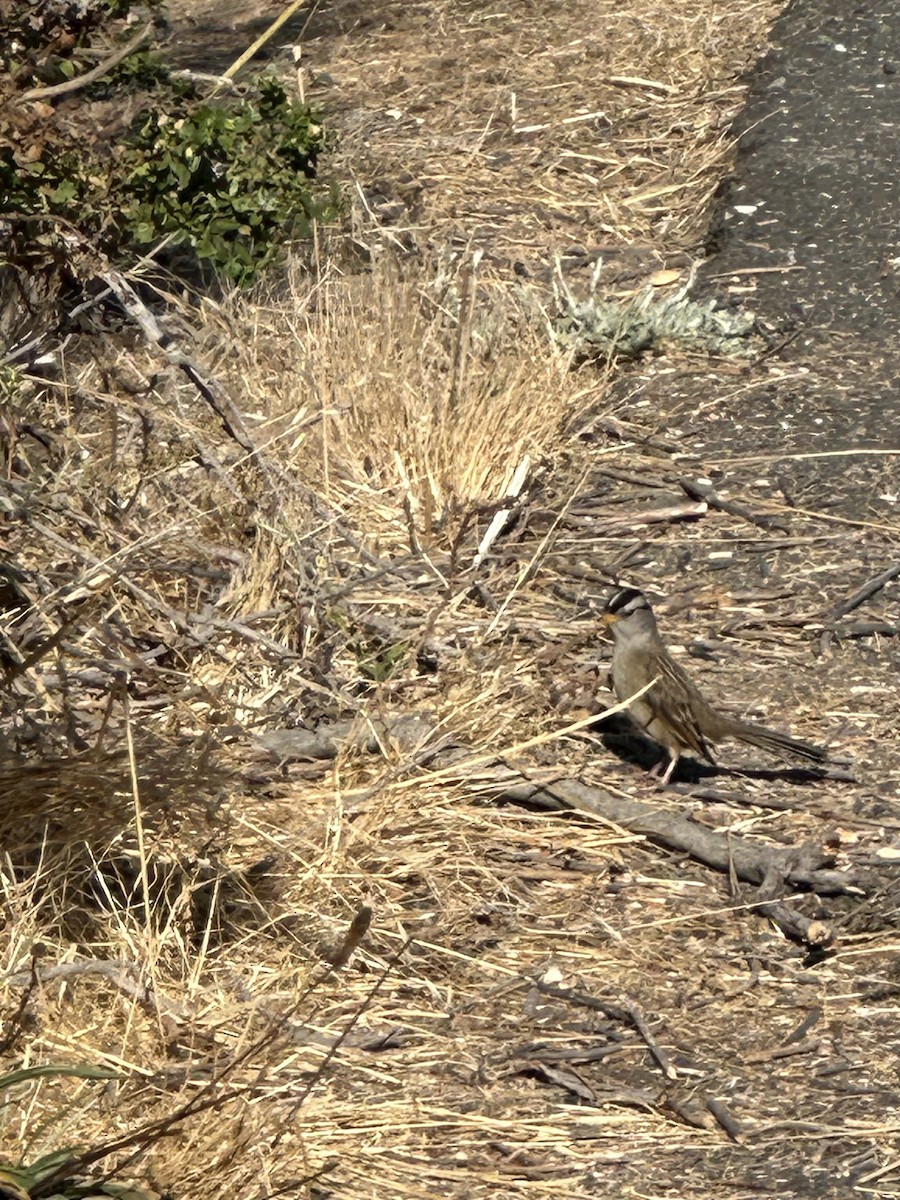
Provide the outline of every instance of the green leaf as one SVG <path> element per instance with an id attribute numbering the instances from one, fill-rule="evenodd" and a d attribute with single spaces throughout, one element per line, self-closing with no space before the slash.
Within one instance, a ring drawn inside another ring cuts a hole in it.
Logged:
<path id="1" fill-rule="evenodd" d="M 74 181 L 69 179 L 60 182 L 55 188 L 47 190 L 45 193 L 51 202 L 58 205 L 63 205 L 75 199 L 78 190 Z"/>
<path id="2" fill-rule="evenodd" d="M 30 1174 L 27 1170 L 0 1163 L 0 1194 L 13 1200 L 30 1200 L 28 1188 L 33 1186 Z"/>

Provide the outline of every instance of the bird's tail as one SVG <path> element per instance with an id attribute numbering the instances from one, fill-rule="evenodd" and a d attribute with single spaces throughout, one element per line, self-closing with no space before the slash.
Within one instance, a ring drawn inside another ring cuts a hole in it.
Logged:
<path id="1" fill-rule="evenodd" d="M 801 741 L 781 732 L 760 725 L 738 721 L 729 722 L 728 733 L 739 740 L 766 750 L 779 757 L 790 756 L 817 762 L 824 762 L 829 757 L 823 748 Z"/>

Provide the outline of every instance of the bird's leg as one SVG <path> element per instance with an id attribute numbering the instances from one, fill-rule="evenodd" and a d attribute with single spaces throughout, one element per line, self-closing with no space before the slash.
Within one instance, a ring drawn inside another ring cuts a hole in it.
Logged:
<path id="1" fill-rule="evenodd" d="M 680 758 L 680 753 L 676 750 L 670 751 L 671 756 L 669 764 L 661 779 L 661 785 L 667 786 L 676 768 Z"/>
<path id="2" fill-rule="evenodd" d="M 665 777 L 663 774 L 663 769 L 667 762 L 668 752 L 665 752 L 661 758 L 650 768 L 645 772 L 648 778 L 660 780 L 666 778 L 671 770 L 671 763 L 667 768 Z"/>

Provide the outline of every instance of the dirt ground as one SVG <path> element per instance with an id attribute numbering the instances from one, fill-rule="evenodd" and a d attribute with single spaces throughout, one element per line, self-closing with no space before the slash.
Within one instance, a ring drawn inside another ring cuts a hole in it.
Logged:
<path id="1" fill-rule="evenodd" d="M 599 258 L 610 294 L 627 296 L 665 269 L 682 284 L 704 244 L 715 196 L 735 154 L 728 132 L 780 5 L 516 0 L 501 6 L 437 0 L 427 3 L 324 3 L 300 12 L 275 40 L 278 69 L 288 70 L 285 44 L 302 41 L 302 88 L 340 134 L 333 165 L 353 197 L 346 229 L 319 249 L 338 263 L 326 281 L 210 308 L 197 345 L 307 492 L 252 521 L 222 486 L 214 519 L 200 502 L 185 386 L 171 384 L 166 453 L 133 473 L 156 491 L 129 533 L 128 577 L 173 607 L 219 618 L 214 642 L 167 654 L 146 600 L 133 587 L 121 611 L 141 613 L 141 653 L 154 653 L 175 684 L 165 704 L 137 671 L 130 702 L 138 737 L 104 768 L 61 760 L 4 775 L 10 807 L 26 811 L 32 875 L 10 870 L 6 980 L 12 988 L 40 944 L 40 967 L 96 960 L 102 968 L 40 977 L 22 1037 L 33 1062 L 56 1056 L 120 1068 L 127 1078 L 89 1096 L 49 1081 L 3 1129 L 3 1148 L 111 1141 L 218 1086 L 218 1102 L 154 1140 L 111 1152 L 103 1166 L 175 1200 L 214 1196 L 600 1198 L 884 1197 L 900 1194 L 900 1089 L 897 1078 L 900 761 L 897 695 L 899 578 L 842 612 L 838 605 L 897 561 L 896 458 L 846 439 L 826 472 L 805 429 L 835 386 L 853 387 L 836 344 L 805 358 L 773 351 L 736 361 L 670 349 L 628 365 L 563 363 L 520 322 L 530 303 L 552 311 L 554 273 L 582 289 Z M 835 761 L 825 772 L 781 765 L 735 743 L 722 746 L 716 767 L 687 762 L 666 791 L 645 775 L 654 753 L 621 719 L 601 720 L 609 651 L 596 617 L 615 577 L 649 590 L 672 652 L 722 707 L 827 746 Z M 181 1 L 170 10 L 177 58 L 195 70 L 222 71 L 281 8 Z M 545 804 L 556 783 L 575 778 L 608 799 L 639 800 L 734 849 L 735 861 L 717 871 L 647 828 Z M 758 906 L 772 898 L 735 866 L 742 847 L 813 857 L 850 885 L 821 890 L 777 878 L 775 897 L 825 934 L 792 938 Z M 320 762 L 264 741 L 350 719 L 365 733 Z M 517 466 L 529 456 L 524 497 L 479 570 L 470 564 Z M 343 631 L 316 657 L 304 568 L 327 579 L 325 611 Z M 216 446 L 203 468 L 244 488 L 246 464 Z M 186 561 L 208 565 L 209 579 L 154 583 Z M 80 734 L 98 745 L 107 727 L 105 693 Z M 366 908 L 372 925 L 340 955 L 352 918 Z M 191 509 L 175 539 L 147 535 Z M 471 339 L 442 342 L 447 311 Z M 70 872 L 48 901 L 47 871 Z M 391 722 L 413 715 L 410 737 Z"/>

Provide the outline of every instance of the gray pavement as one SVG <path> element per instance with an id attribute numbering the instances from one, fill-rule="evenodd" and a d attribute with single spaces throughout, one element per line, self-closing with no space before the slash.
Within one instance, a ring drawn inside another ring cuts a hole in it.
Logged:
<path id="1" fill-rule="evenodd" d="M 703 275 L 774 327 L 795 332 L 791 343 L 736 385 L 727 375 L 689 378 L 665 387 L 665 413 L 691 447 L 711 463 L 750 453 L 786 455 L 776 472 L 788 496 L 799 497 L 804 506 L 897 526 L 900 456 L 788 459 L 799 454 L 900 448 L 900 0 L 793 0 L 773 27 L 774 49 L 756 65 L 746 108 L 735 126 L 742 139 L 733 176 L 723 187 Z M 746 471 L 728 472 L 738 485 Z"/>
<path id="2" fill-rule="evenodd" d="M 736 174 L 727 187 L 714 236 L 720 247 L 716 269 L 798 266 L 803 270 L 758 277 L 758 301 L 769 313 L 799 307 L 816 330 L 865 336 L 900 327 L 900 4 L 895 0 L 794 0 L 775 24 L 773 35 L 778 44 L 757 66 L 746 108 L 734 131 L 742 136 Z"/>

